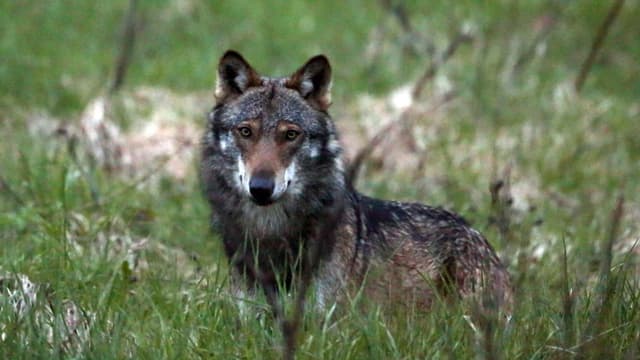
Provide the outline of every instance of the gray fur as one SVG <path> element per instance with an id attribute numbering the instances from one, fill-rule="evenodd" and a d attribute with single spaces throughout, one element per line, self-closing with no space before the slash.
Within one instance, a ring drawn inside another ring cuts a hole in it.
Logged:
<path id="1" fill-rule="evenodd" d="M 319 303 L 350 297 L 360 290 L 379 303 L 405 302 L 429 308 L 437 294 L 467 297 L 487 291 L 498 305 L 508 305 L 511 300 L 511 286 L 508 274 L 488 242 L 459 216 L 441 209 L 422 205 L 377 200 L 361 195 L 345 182 L 342 151 L 333 122 L 328 113 L 331 68 L 324 57 L 315 57 L 289 78 L 260 78 L 239 54 L 228 51 L 221 60 L 216 106 L 211 111 L 203 142 L 201 177 L 217 231 L 222 235 L 225 250 L 241 286 L 251 291 L 260 286 L 288 289 L 296 272 L 301 271 L 314 273 Z M 263 207 L 254 203 L 239 178 L 242 169 L 244 176 L 251 176 L 239 161 L 249 157 L 240 147 L 234 131 L 239 124 L 250 120 L 259 122 L 261 141 L 272 141 L 280 121 L 294 124 L 303 130 L 302 139 L 291 151 L 287 166 L 294 166 L 286 179 L 287 187 L 274 203 Z M 304 261 L 309 251 L 317 248 L 320 254 L 319 263 Z M 229 82 L 237 81 L 236 69 L 247 73 L 240 87 Z"/>

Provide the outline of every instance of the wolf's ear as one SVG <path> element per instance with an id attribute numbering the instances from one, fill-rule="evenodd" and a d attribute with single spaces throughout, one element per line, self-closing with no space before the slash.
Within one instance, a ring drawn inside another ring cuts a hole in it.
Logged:
<path id="1" fill-rule="evenodd" d="M 220 59 L 218 67 L 218 73 L 215 96 L 217 102 L 221 103 L 238 96 L 244 92 L 249 88 L 253 86 L 259 86 L 261 82 L 260 76 L 238 52 L 229 49 Z"/>
<path id="2" fill-rule="evenodd" d="M 317 55 L 309 60 L 286 81 L 286 87 L 296 90 L 314 107 L 319 110 L 324 111 L 329 108 L 331 101 L 331 96 L 330 92 L 331 84 L 331 67 L 327 58 L 323 55 Z"/>

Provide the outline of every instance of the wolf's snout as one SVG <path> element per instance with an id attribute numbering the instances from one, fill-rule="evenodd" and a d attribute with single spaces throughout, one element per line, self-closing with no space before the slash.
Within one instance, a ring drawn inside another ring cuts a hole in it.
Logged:
<path id="1" fill-rule="evenodd" d="M 273 202 L 272 197 L 275 186 L 275 182 L 273 177 L 267 176 L 255 176 L 250 179 L 249 185 L 249 189 L 253 199 L 258 205 L 267 205 Z"/>

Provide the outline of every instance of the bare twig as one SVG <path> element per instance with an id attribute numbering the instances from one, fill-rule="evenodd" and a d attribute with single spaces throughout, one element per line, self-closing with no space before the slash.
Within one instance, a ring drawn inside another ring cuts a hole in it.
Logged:
<path id="1" fill-rule="evenodd" d="M 548 14 L 542 16 L 538 21 L 539 25 L 534 38 L 529 45 L 525 51 L 521 53 L 514 65 L 514 71 L 516 72 L 521 70 L 527 62 L 529 62 L 534 56 L 536 52 L 536 48 L 546 39 L 555 27 L 558 22 L 558 15 L 556 14 L 552 15 Z"/>
<path id="2" fill-rule="evenodd" d="M 117 92 L 123 84 L 125 79 L 128 68 L 130 64 L 135 42 L 138 22 L 137 21 L 137 0 L 130 0 L 128 9 L 124 19 L 123 30 L 118 57 L 116 59 L 114 76 L 109 92 L 112 94 Z"/>
<path id="3" fill-rule="evenodd" d="M 489 218 L 489 223 L 496 225 L 504 243 L 514 243 L 511 228 L 513 222 L 512 217 L 513 213 L 512 212 L 513 196 L 511 192 L 511 177 L 512 165 L 510 162 L 505 168 L 503 173 L 500 179 L 497 179 L 491 183 L 490 188 L 492 213 Z"/>
<path id="4" fill-rule="evenodd" d="M 589 343 L 591 348 L 602 354 L 603 348 L 600 340 L 595 343 L 589 342 L 590 338 L 596 333 L 602 331 L 603 322 L 611 310 L 611 302 L 613 298 L 617 281 L 611 277 L 611 268 L 613 253 L 613 246 L 617 237 L 624 213 L 624 197 L 621 193 L 617 199 L 615 207 L 611 214 L 611 223 L 608 236 L 605 240 L 604 246 L 602 250 L 601 266 L 599 278 L 596 290 L 598 293 L 598 298 L 594 309 L 591 314 L 588 327 L 583 339 L 582 343 Z M 585 350 L 582 354 L 586 354 Z"/>
<path id="5" fill-rule="evenodd" d="M 401 113 L 396 119 L 380 129 L 356 154 L 347 169 L 347 180 L 351 183 L 355 183 L 360 169 L 363 163 L 388 134 L 392 130 L 398 126 L 402 126 L 407 127 L 412 119 L 411 115 L 414 111 L 416 106 L 412 105 Z M 416 100 L 420 97 L 425 86 L 435 75 L 441 66 L 449 60 L 453 56 L 460 45 L 471 41 L 473 37 L 463 32 L 459 32 L 451 41 L 445 50 L 434 60 L 430 64 L 423 75 L 417 81 L 413 87 L 411 94 L 412 98 L 412 104 L 416 104 Z M 434 105 L 432 111 L 447 103 L 455 97 L 452 91 L 445 94 L 442 99 Z"/>
<path id="6" fill-rule="evenodd" d="M 563 310 L 564 332 L 564 348 L 568 349 L 572 347 L 575 341 L 574 336 L 574 319 L 575 297 L 575 292 L 571 289 L 568 268 L 568 260 L 566 244 L 564 235 L 562 239 L 563 243 L 563 256 L 562 261 L 563 269 Z"/>
<path id="7" fill-rule="evenodd" d="M 414 56 L 420 55 L 420 51 L 417 45 L 418 42 L 426 42 L 426 50 L 428 55 L 434 54 L 435 48 L 432 42 L 427 39 L 424 39 L 419 33 L 415 31 L 405 6 L 401 2 L 397 2 L 394 4 L 392 0 L 381 0 L 380 2 L 383 9 L 392 15 L 397 21 L 405 35 L 405 39 L 402 43 L 405 52 L 409 53 Z"/>
<path id="8" fill-rule="evenodd" d="M 474 324 L 474 329 L 476 340 L 476 344 L 478 351 L 478 358 L 485 359 L 498 360 L 502 358 L 501 354 L 499 351 L 500 347 L 497 343 L 498 339 L 496 331 L 499 328 L 497 308 L 491 305 L 491 295 L 485 292 L 479 300 L 472 302 L 471 311 L 471 318 Z"/>
<path id="9" fill-rule="evenodd" d="M 390 131 L 399 126 L 406 126 L 414 118 L 410 115 L 414 111 L 414 107 L 410 107 L 402 112 L 398 118 L 379 129 L 371 139 L 357 152 L 347 169 L 346 176 L 349 183 L 355 183 L 360 169 L 364 161 L 370 156 L 372 152 L 386 137 Z M 429 111 L 434 111 L 455 98 L 455 93 L 451 92 L 447 92 L 438 102 L 436 102 Z"/>
<path id="10" fill-rule="evenodd" d="M 391 0 L 381 0 L 382 7 L 386 10 L 390 12 L 398 21 L 403 30 L 407 33 L 413 34 L 414 30 L 409 17 L 406 10 L 402 4 L 393 4 Z"/>
<path id="11" fill-rule="evenodd" d="M 621 193 L 617 199 L 615 207 L 611 215 L 611 223 L 608 236 L 603 251 L 600 275 L 604 282 L 609 278 L 611 269 L 612 259 L 612 249 L 618 234 L 621 221 L 624 214 L 624 197 Z"/>
<path id="12" fill-rule="evenodd" d="M 15 192 L 3 176 L 0 173 L 0 190 L 8 195 L 19 205 L 24 205 L 24 201 L 19 194 Z"/>
<path id="13" fill-rule="evenodd" d="M 435 58 L 423 74 L 415 84 L 412 90 L 412 97 L 414 101 L 419 98 L 425 86 L 435 75 L 441 66 L 449 60 L 455 53 L 461 44 L 471 42 L 473 38 L 468 34 L 460 32 L 453 38 L 447 47 L 442 53 L 442 54 Z"/>
<path id="14" fill-rule="evenodd" d="M 617 17 L 624 3 L 624 0 L 615 0 L 610 9 L 605 19 L 599 28 L 588 55 L 581 67 L 574 84 L 576 92 L 580 92 L 583 86 L 587 76 L 594 63 L 596 57 L 601 48 L 605 38 Z"/>

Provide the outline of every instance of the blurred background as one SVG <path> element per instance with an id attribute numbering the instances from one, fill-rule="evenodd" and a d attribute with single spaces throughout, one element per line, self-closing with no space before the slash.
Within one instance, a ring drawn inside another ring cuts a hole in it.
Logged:
<path id="1" fill-rule="evenodd" d="M 237 49 L 259 69 L 270 74 L 287 74 L 313 54 L 324 53 L 332 60 L 335 70 L 335 92 L 341 103 L 359 93 L 383 94 L 393 88 L 415 80 L 438 52 L 444 50 L 457 32 L 466 31 L 475 38 L 473 45 L 465 47 L 447 66 L 446 75 L 465 93 L 476 93 L 485 86 L 489 92 L 507 82 L 517 91 L 511 98 L 531 87 L 541 88 L 557 80 L 558 73 L 575 76 L 586 56 L 597 31 L 612 4 L 607 1 L 460 1 L 453 3 L 445 1 L 353 1 L 339 2 L 239 1 L 227 2 L 184 0 L 134 1 L 135 44 L 126 83 L 131 88 L 143 85 L 164 86 L 180 92 L 211 90 L 217 58 L 228 48 Z M 56 114 L 76 112 L 110 80 L 122 42 L 122 32 L 130 5 L 128 1 L 97 2 L 77 1 L 49 1 L 38 4 L 17 0 L 2 3 L 2 61 L 0 77 L 3 100 L 43 107 Z M 605 93 L 619 92 L 633 99 L 640 91 L 638 83 L 637 1 L 628 1 L 610 31 L 603 51 L 589 76 L 589 91 Z M 523 72 L 537 75 L 528 84 Z M 480 76 L 491 69 L 495 76 Z"/>
<path id="2" fill-rule="evenodd" d="M 214 355 L 263 356 L 262 348 L 274 349 L 265 326 L 243 330 L 241 339 L 225 332 L 233 318 L 233 301 L 224 293 L 226 264 L 216 235 L 208 230 L 209 211 L 202 198 L 197 175 L 198 145 L 213 98 L 217 60 L 228 49 L 238 50 L 261 74 L 288 75 L 317 53 L 328 55 L 333 67 L 333 104 L 330 111 L 339 128 L 358 188 L 368 195 L 440 205 L 460 213 L 489 238 L 508 266 L 519 294 L 514 331 L 503 334 L 500 352 L 508 359 L 521 354 L 564 355 L 563 348 L 578 353 L 589 343 L 595 355 L 636 356 L 640 339 L 637 286 L 639 250 L 635 245 L 640 237 L 640 21 L 640 1 L 525 0 L 521 1 L 209 1 L 201 0 L 31 1 L 0 1 L 0 240 L 0 276 L 4 297 L 16 303 L 16 286 L 28 282 L 38 289 L 21 301 L 47 300 L 36 317 L 61 320 L 38 334 L 43 325 L 32 319 L 28 328 L 15 317 L 16 306 L 1 307 L 0 334 L 9 355 L 23 356 L 62 348 L 68 354 L 167 357 Z M 477 349 L 466 323 L 449 325 L 451 333 L 431 333 L 418 342 L 396 327 L 399 347 L 381 345 L 373 350 L 380 357 L 452 355 L 467 357 Z M 302 350 L 332 358 L 354 358 L 371 351 L 366 336 L 390 345 L 385 331 L 360 335 L 357 319 L 339 326 L 338 336 L 308 338 Z M 627 279 L 610 285 L 611 270 Z M 435 317 L 427 328 L 442 329 Z M 342 348 L 344 337 L 352 344 Z"/>

